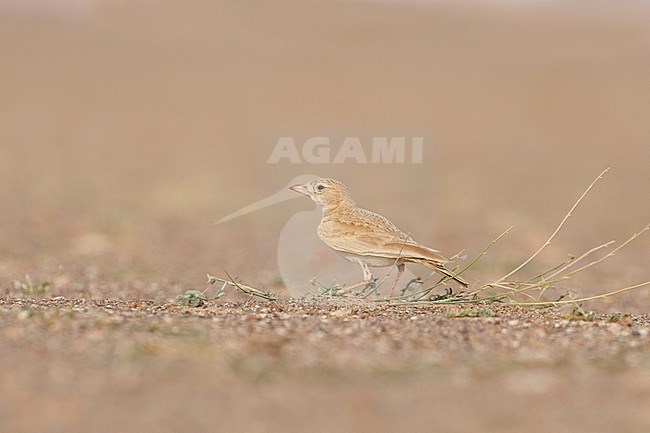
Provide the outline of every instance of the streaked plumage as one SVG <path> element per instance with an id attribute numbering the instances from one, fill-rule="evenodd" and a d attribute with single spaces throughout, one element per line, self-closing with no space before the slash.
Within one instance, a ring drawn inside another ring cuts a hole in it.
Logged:
<path id="1" fill-rule="evenodd" d="M 466 288 L 467 282 L 456 276 L 443 266 L 449 261 L 436 250 L 420 245 L 386 218 L 376 213 L 358 207 L 344 184 L 334 179 L 317 179 L 302 185 L 291 186 L 292 190 L 308 196 L 315 202 L 323 207 L 323 215 L 317 232 L 320 239 L 346 259 L 359 264 L 364 272 L 364 281 L 352 287 L 356 287 L 372 282 L 372 276 L 369 267 L 383 267 L 395 265 L 398 267 L 398 275 L 393 285 L 392 292 L 404 270 L 404 263 L 408 262 L 417 263 L 455 280 Z"/>

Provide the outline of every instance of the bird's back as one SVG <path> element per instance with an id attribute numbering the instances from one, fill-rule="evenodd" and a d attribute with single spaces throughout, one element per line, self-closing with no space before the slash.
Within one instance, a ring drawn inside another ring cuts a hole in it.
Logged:
<path id="1" fill-rule="evenodd" d="M 324 213 L 318 228 L 318 236 L 327 244 L 333 247 L 330 243 L 333 240 L 341 238 L 355 238 L 371 240 L 378 245 L 393 240 L 411 240 L 409 236 L 403 232 L 390 221 L 384 217 L 374 212 L 354 206 L 341 209 L 336 209 L 330 212 Z"/>

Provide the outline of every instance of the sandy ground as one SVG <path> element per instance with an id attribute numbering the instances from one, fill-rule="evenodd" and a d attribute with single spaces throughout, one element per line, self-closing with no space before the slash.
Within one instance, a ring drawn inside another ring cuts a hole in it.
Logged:
<path id="1" fill-rule="evenodd" d="M 524 279 L 609 240 L 620 242 L 649 224 L 650 96 L 650 10 L 646 2 L 492 2 L 265 2 L 150 2 L 76 1 L 46 2 L 25 0 L 0 3 L 0 431 L 13 432 L 136 431 L 537 431 L 644 432 L 650 430 L 649 291 L 648 287 L 582 305 L 597 314 L 579 318 L 567 308 L 542 310 L 486 305 L 466 308 L 492 310 L 493 317 L 460 317 L 461 306 L 389 307 L 373 303 L 297 301 L 286 299 L 299 284 L 284 282 L 292 269 L 352 283 L 360 272 L 319 245 L 314 226 L 292 224 L 317 212 L 307 200 L 283 201 L 220 225 L 213 222 L 286 188 L 295 175 L 316 174 L 343 179 L 362 206 L 383 213 L 414 238 L 451 256 L 463 249 L 472 258 L 509 225 L 515 226 L 466 276 L 473 287 L 505 275 L 541 246 L 580 194 L 604 167 L 612 168 L 578 208 L 553 243 L 518 276 Z M 346 136 L 361 136 L 366 150 L 372 136 L 424 136 L 422 164 L 357 164 L 267 163 L 279 136 L 331 136 L 333 153 Z M 648 235 L 563 286 L 581 297 L 648 281 Z M 205 289 L 206 272 L 224 277 L 224 269 L 248 284 L 284 294 L 278 303 L 255 302 L 232 293 L 197 310 L 174 306 L 172 300 L 189 289 Z"/>

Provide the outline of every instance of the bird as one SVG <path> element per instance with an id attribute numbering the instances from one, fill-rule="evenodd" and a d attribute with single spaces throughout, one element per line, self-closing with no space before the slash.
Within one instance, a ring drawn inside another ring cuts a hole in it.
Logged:
<path id="1" fill-rule="evenodd" d="M 455 281 L 464 287 L 468 287 L 468 283 L 444 266 L 449 262 L 439 251 L 419 244 L 385 217 L 377 213 L 364 209 L 358 206 L 346 186 L 340 181 L 330 178 L 319 178 L 303 184 L 292 185 L 289 189 L 307 196 L 322 207 L 322 217 L 317 229 L 317 235 L 322 241 L 345 259 L 361 266 L 363 273 L 363 280 L 357 284 L 346 288 L 347 291 L 363 285 L 367 286 L 376 282 L 369 267 L 380 267 L 397 266 L 396 280 L 390 290 L 389 296 L 393 295 L 394 290 L 405 269 L 405 263 L 417 263 Z"/>
<path id="2" fill-rule="evenodd" d="M 233 230 L 233 224 L 242 224 L 236 220 L 256 212 L 265 215 L 274 215 L 274 221 L 282 225 L 277 238 L 276 261 L 278 274 L 274 276 L 274 282 L 283 286 L 290 295 L 297 298 L 305 296 L 312 292 L 315 282 L 328 280 L 335 284 L 334 275 L 343 278 L 356 276 L 356 269 L 348 269 L 348 262 L 343 260 L 317 237 L 314 229 L 321 219 L 321 208 L 310 201 L 310 207 L 292 208 L 292 213 L 283 221 L 284 210 L 271 208 L 291 200 L 300 200 L 305 198 L 289 189 L 292 185 L 306 183 L 320 177 L 314 174 L 304 174 L 295 177 L 278 186 L 278 191 L 272 190 L 273 182 L 267 181 L 260 190 L 271 192 L 257 201 L 225 216 L 215 223 L 224 231 Z M 408 268 L 402 278 L 415 278 Z M 272 253 L 264 251 L 265 256 Z"/>

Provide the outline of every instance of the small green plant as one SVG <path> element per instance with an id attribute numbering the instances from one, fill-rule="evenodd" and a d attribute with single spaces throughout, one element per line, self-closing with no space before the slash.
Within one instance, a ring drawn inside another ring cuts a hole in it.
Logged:
<path id="1" fill-rule="evenodd" d="M 316 294 L 321 297 L 330 297 L 341 296 L 341 293 L 345 293 L 345 285 L 337 282 L 338 281 L 334 280 L 329 285 L 323 284 L 316 280 L 316 278 L 312 278 L 308 283 L 313 287 Z M 360 296 L 370 290 L 374 289 L 376 280 L 373 280 L 372 282 L 366 285 L 366 287 L 362 288 L 357 292 L 354 293 L 355 296 Z M 370 294 L 374 293 L 374 291 L 371 291 Z"/>
<path id="2" fill-rule="evenodd" d="M 15 280 L 13 283 L 14 288 L 17 290 L 21 290 L 25 296 L 44 296 L 52 286 L 52 280 L 62 272 L 62 268 L 60 266 L 56 273 L 55 273 L 45 280 L 38 283 L 34 282 L 29 274 L 25 275 L 24 280 Z"/>
<path id="3" fill-rule="evenodd" d="M 451 318 L 461 318 L 468 317 L 466 318 L 485 317 L 494 317 L 495 313 L 490 309 L 481 309 L 477 310 L 463 309 L 459 311 L 449 312 L 446 313 L 446 317 Z"/>
<path id="4" fill-rule="evenodd" d="M 199 307 L 203 306 L 208 299 L 207 297 L 197 290 L 188 290 L 182 295 L 178 295 L 175 300 L 179 304 L 183 306 L 195 307 Z"/>
<path id="5" fill-rule="evenodd" d="M 24 280 L 18 280 L 14 281 L 14 287 L 18 289 L 22 290 L 23 294 L 27 296 L 34 295 L 43 296 L 51 286 L 51 282 L 48 280 L 43 281 L 38 284 L 35 284 L 29 274 L 25 276 Z"/>
<path id="6" fill-rule="evenodd" d="M 596 314 L 592 311 L 584 309 L 580 306 L 575 306 L 571 311 L 568 316 L 568 320 L 577 321 L 593 321 L 597 319 Z"/>
<path id="7" fill-rule="evenodd" d="M 630 316 L 629 314 L 619 313 L 613 313 L 608 316 L 607 321 L 607 322 L 612 323 L 620 323 L 627 320 Z"/>

